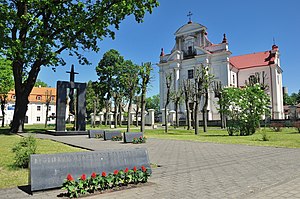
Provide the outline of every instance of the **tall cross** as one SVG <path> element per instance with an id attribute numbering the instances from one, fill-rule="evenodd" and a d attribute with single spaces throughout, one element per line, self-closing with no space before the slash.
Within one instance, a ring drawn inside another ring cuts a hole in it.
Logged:
<path id="1" fill-rule="evenodd" d="M 67 71 L 66 73 L 70 73 L 70 82 L 74 82 L 75 80 L 75 74 L 79 74 L 76 72 L 74 72 L 74 65 L 71 66 L 71 71 Z"/>
<path id="2" fill-rule="evenodd" d="M 190 10 L 187 16 L 189 17 L 189 22 L 191 22 L 191 16 L 193 15 L 191 11 Z"/>

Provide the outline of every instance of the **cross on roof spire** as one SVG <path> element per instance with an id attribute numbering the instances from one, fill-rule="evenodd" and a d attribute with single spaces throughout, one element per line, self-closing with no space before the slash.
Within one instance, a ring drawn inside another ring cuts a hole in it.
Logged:
<path id="1" fill-rule="evenodd" d="M 191 16 L 193 15 L 191 11 L 188 11 L 190 12 L 186 15 L 189 17 L 189 22 L 187 23 L 192 23 Z"/>

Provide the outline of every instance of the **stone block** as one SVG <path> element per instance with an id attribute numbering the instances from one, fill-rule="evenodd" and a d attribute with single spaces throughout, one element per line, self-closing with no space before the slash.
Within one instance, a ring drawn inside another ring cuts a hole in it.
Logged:
<path id="1" fill-rule="evenodd" d="M 141 132 L 124 132 L 123 136 L 124 140 L 124 143 L 132 143 L 134 138 L 138 138 L 143 137 L 143 133 Z"/>
<path id="2" fill-rule="evenodd" d="M 135 149 L 117 150 L 109 150 L 85 152 L 66 153 L 54 154 L 35 154 L 30 156 L 30 167 L 29 182 L 31 186 L 31 191 L 37 191 L 61 187 L 68 174 L 72 175 L 74 179 L 80 178 L 83 173 L 89 176 L 94 172 L 101 174 L 103 171 L 107 173 L 112 173 L 116 170 L 124 170 L 126 167 L 131 169 L 135 166 L 139 169 L 144 165 L 151 173 L 150 163 L 147 149 L 143 148 L 133 148 Z"/>
<path id="3" fill-rule="evenodd" d="M 88 130 L 89 136 L 89 138 L 97 138 L 97 135 L 101 137 L 102 138 L 104 138 L 104 130 Z"/>
<path id="4" fill-rule="evenodd" d="M 105 131 L 104 134 L 104 140 L 110 140 L 113 138 L 111 137 L 118 136 L 122 136 L 121 133 L 122 132 L 117 130 L 115 131 Z"/>

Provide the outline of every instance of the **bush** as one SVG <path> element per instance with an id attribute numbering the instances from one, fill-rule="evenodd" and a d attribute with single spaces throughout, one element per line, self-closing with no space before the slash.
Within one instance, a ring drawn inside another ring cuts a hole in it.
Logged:
<path id="1" fill-rule="evenodd" d="M 284 126 L 284 124 L 280 123 L 276 123 L 274 122 L 270 124 L 270 128 L 274 130 L 276 132 L 280 132 Z"/>
<path id="2" fill-rule="evenodd" d="M 15 154 L 15 161 L 14 165 L 21 168 L 28 168 L 31 154 L 35 154 L 37 146 L 36 141 L 36 139 L 31 135 L 28 137 L 24 137 L 19 141 L 21 142 L 16 143 L 12 150 Z"/>

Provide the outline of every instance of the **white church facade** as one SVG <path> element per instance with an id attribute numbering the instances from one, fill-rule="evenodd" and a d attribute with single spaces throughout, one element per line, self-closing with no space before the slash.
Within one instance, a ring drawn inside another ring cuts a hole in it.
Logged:
<path id="1" fill-rule="evenodd" d="M 163 110 L 166 100 L 166 75 L 171 75 L 172 79 L 171 90 L 176 90 L 180 89 L 182 82 L 187 79 L 193 79 L 195 75 L 195 71 L 202 65 L 208 67 L 210 72 L 214 77 L 214 81 L 219 81 L 224 87 L 241 87 L 245 86 L 245 81 L 251 76 L 258 72 L 265 75 L 265 82 L 268 86 L 266 93 L 270 95 L 271 101 L 270 107 L 272 119 L 284 119 L 282 83 L 282 70 L 280 66 L 279 48 L 274 44 L 271 49 L 266 51 L 237 56 L 231 56 L 228 43 L 225 34 L 221 43 L 215 44 L 209 41 L 207 36 L 206 27 L 200 24 L 189 21 L 189 22 L 178 29 L 175 33 L 175 45 L 169 54 L 165 54 L 162 49 L 160 56 L 159 68 L 160 84 L 160 106 Z M 213 89 L 209 89 L 208 120 L 219 120 L 220 118 L 218 111 L 218 100 L 214 95 Z M 180 116 L 186 118 L 185 113 L 186 108 L 183 102 L 179 108 Z M 174 110 L 174 105 L 171 101 L 167 108 L 170 111 Z M 201 120 L 202 117 L 199 110 L 199 117 Z"/>

